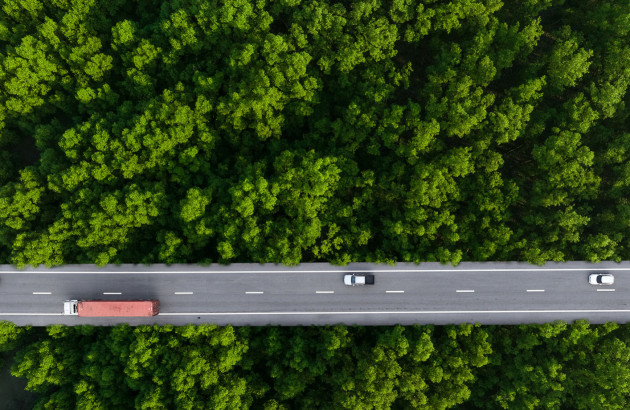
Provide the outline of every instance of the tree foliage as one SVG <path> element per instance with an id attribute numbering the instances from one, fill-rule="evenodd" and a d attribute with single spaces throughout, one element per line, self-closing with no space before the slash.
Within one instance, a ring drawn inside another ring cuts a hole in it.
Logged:
<path id="1" fill-rule="evenodd" d="M 83 0 L 45 2 L 6 0 L 0 11 L 0 263 L 31 264 L 150 262 L 274 262 L 293 264 L 308 261 L 437 261 L 457 263 L 461 260 L 598 260 L 627 258 L 625 210 L 628 185 L 626 90 L 630 84 L 629 5 L 627 1 L 584 2 L 564 0 L 501 2 L 496 0 L 418 1 L 230 1 L 175 0 L 138 2 Z M 25 150 L 34 151 L 32 140 L 39 160 L 24 162 Z"/>
<path id="2" fill-rule="evenodd" d="M 590 325 L 584 320 L 571 324 L 556 322 L 542 325 L 498 326 L 465 325 L 436 327 L 432 326 L 355 327 L 335 326 L 311 327 L 279 327 L 155 326 L 77 327 L 20 328 L 5 322 L 0 327 L 0 350 L 13 355 L 12 375 L 27 379 L 27 389 L 40 395 L 35 408 L 134 408 L 138 409 L 171 408 L 199 409 L 266 408 L 379 409 L 384 408 L 557 409 L 628 408 L 630 393 L 630 335 L 628 325 Z"/>

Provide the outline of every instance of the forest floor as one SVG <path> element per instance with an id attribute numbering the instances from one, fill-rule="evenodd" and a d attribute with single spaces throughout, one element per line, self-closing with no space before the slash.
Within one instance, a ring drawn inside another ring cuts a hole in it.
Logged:
<path id="1" fill-rule="evenodd" d="M 27 382 L 25 379 L 15 377 L 10 374 L 10 368 L 13 362 L 11 354 L 4 354 L 0 356 L 0 362 L 2 365 L 0 368 L 0 397 L 3 397 L 0 401 L 0 410 L 31 409 L 38 397 L 38 395 L 28 391 L 24 390 Z"/>
<path id="2" fill-rule="evenodd" d="M 19 143 L 14 146 L 15 158 L 19 159 L 17 165 L 19 169 L 23 168 L 30 165 L 35 165 L 38 161 L 40 157 L 40 153 L 36 146 L 34 138 L 28 137 L 30 138 L 22 138 Z"/>

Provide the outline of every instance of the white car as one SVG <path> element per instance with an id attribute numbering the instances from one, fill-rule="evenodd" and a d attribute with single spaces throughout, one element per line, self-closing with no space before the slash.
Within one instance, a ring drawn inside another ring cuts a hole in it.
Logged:
<path id="1" fill-rule="evenodd" d="M 344 276 L 344 284 L 349 286 L 366 285 L 374 285 L 375 281 L 374 279 L 374 275 L 366 274 L 361 274 L 357 275 L 353 274 L 349 274 Z"/>
<path id="2" fill-rule="evenodd" d="M 589 283 L 593 285 L 610 285 L 614 284 L 614 277 L 612 274 L 604 273 L 601 273 L 597 274 L 590 274 L 589 277 Z"/>

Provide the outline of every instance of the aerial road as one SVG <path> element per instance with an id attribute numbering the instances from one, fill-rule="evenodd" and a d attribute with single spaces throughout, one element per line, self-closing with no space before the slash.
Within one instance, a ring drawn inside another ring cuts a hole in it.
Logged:
<path id="1" fill-rule="evenodd" d="M 21 271 L 10 265 L 0 265 L 0 318 L 21 325 L 79 324 L 112 325 L 120 323 L 174 325 L 212 323 L 222 325 L 334 325 L 453 324 L 462 323 L 503 324 L 542 323 L 557 320 L 587 319 L 592 323 L 611 321 L 621 323 L 630 322 L 630 262 L 593 264 L 582 262 L 550 263 L 540 266 L 517 262 L 464 262 L 455 267 L 436 263 L 399 263 L 394 266 L 368 263 L 351 263 L 344 267 L 322 263 L 305 263 L 295 267 L 270 264 L 192 265 L 108 265 L 100 269 L 94 265 L 69 265 L 52 268 L 28 268 Z M 159 314 L 151 317 L 80 317 L 63 315 L 65 300 L 144 300 L 159 299 Z M 344 275 L 353 273 L 374 275 L 375 283 L 370 286 L 349 286 L 344 284 Z M 614 275 L 614 284 L 589 285 L 589 274 L 608 273 Z"/>

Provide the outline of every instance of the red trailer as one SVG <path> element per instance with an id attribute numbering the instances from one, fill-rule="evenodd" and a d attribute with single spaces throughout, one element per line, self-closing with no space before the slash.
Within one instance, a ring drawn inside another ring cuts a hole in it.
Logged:
<path id="1" fill-rule="evenodd" d="M 159 300 L 123 300 L 125 301 L 96 300 L 80 301 L 78 300 L 64 301 L 64 315 L 77 315 L 80 317 L 135 317 L 154 316 L 159 313 Z"/>

